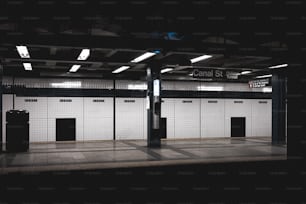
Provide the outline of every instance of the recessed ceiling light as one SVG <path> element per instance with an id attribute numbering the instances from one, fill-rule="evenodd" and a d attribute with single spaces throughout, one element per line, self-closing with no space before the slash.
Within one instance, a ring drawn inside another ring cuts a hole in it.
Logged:
<path id="1" fill-rule="evenodd" d="M 126 70 L 130 68 L 130 66 L 122 66 L 118 68 L 111 73 L 119 73 Z"/>
<path id="2" fill-rule="evenodd" d="M 272 74 L 268 74 L 270 75 L 265 75 L 254 77 L 257 78 L 267 78 L 272 77 Z"/>
<path id="3" fill-rule="evenodd" d="M 251 71 L 243 71 L 239 74 L 243 75 L 251 73 Z"/>
<path id="4" fill-rule="evenodd" d="M 161 72 L 161 73 L 165 73 L 173 70 L 173 68 L 164 68 L 166 69 L 162 69 Z"/>
<path id="5" fill-rule="evenodd" d="M 131 61 L 133 63 L 137 63 L 142 61 L 153 56 L 157 54 L 156 52 L 147 52 L 142 55 L 136 58 Z"/>
<path id="6" fill-rule="evenodd" d="M 78 60 L 86 60 L 90 55 L 90 49 L 83 49 L 77 59 Z"/>
<path id="7" fill-rule="evenodd" d="M 23 63 L 24 69 L 28 71 L 31 71 L 32 70 L 32 66 L 31 63 Z"/>
<path id="8" fill-rule="evenodd" d="M 203 55 L 198 57 L 197 57 L 190 60 L 192 62 L 190 63 L 194 63 L 205 60 L 212 57 L 211 55 Z"/>
<path id="9" fill-rule="evenodd" d="M 73 65 L 69 71 L 70 72 L 77 72 L 78 70 L 81 66 L 82 65 Z"/>
<path id="10" fill-rule="evenodd" d="M 18 52 L 21 58 L 30 58 L 30 56 L 28 50 L 26 46 L 16 46 Z"/>
<path id="11" fill-rule="evenodd" d="M 289 65 L 287 64 L 279 64 L 281 65 L 277 65 L 269 67 L 269 69 L 273 69 L 278 68 L 286 67 Z"/>

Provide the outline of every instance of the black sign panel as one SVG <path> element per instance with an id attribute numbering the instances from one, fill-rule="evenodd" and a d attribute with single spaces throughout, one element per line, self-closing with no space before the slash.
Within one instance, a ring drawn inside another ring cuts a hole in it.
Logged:
<path id="1" fill-rule="evenodd" d="M 222 79 L 233 80 L 237 80 L 239 75 L 239 73 L 237 72 L 225 70 L 209 69 L 202 70 L 198 69 L 194 69 L 192 73 L 193 78 L 211 79 Z"/>

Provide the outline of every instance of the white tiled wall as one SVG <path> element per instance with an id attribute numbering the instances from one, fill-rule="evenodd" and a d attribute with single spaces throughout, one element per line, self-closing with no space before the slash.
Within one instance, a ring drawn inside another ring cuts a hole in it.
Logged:
<path id="1" fill-rule="evenodd" d="M 205 138 L 206 137 L 224 137 L 224 126 L 225 110 L 224 112 L 225 100 L 223 99 L 201 99 L 201 137 Z"/>
<path id="2" fill-rule="evenodd" d="M 271 136 L 272 134 L 272 100 L 270 99 L 263 99 L 261 100 L 252 100 L 252 136 Z"/>
<path id="3" fill-rule="evenodd" d="M 164 98 L 161 109 L 161 116 L 167 118 L 167 138 L 183 138 L 230 137 L 230 117 L 246 117 L 246 136 L 272 136 L 272 100 L 268 99 L 174 99 Z M 30 141 L 33 142 L 55 141 L 55 136 L 56 129 L 55 124 L 56 118 L 76 118 L 76 140 L 80 141 L 87 140 L 113 140 L 113 97 L 107 97 L 98 98 L 88 97 L 73 97 L 69 98 L 65 97 L 15 97 L 15 109 L 27 109 L 30 113 Z M 147 139 L 147 122 L 146 99 L 142 98 L 116 98 L 116 139 Z M 3 140 L 5 143 L 5 112 L 9 110 L 13 109 L 13 95 L 3 94 Z M 60 99 L 71 100 L 73 102 L 60 102 Z M 36 99 L 36 102 L 25 102 L 29 99 Z M 96 99 L 105 101 L 103 102 L 92 102 Z M 135 102 L 126 103 L 125 100 L 134 100 Z M 183 101 L 192 101 L 192 103 L 183 103 Z M 217 103 L 208 103 L 208 101 L 217 101 Z M 241 101 L 244 103 L 234 103 L 234 101 Z"/>
<path id="4" fill-rule="evenodd" d="M 172 99 L 164 98 L 161 106 L 161 117 L 166 117 L 167 119 L 167 138 L 171 138 L 171 139 L 175 138 L 175 106 L 174 99 Z"/>
<path id="5" fill-rule="evenodd" d="M 84 98 L 84 140 L 112 140 L 113 138 L 113 98 L 109 97 L 99 98 L 94 98 L 88 97 L 90 98 Z"/>
<path id="6" fill-rule="evenodd" d="M 197 99 L 187 98 L 185 99 L 174 99 L 175 107 L 175 138 L 200 138 L 200 99 Z"/>
<path id="7" fill-rule="evenodd" d="M 56 86 L 64 86 L 61 88 L 69 88 L 92 89 L 113 89 L 113 80 L 104 80 L 82 79 L 68 79 L 54 78 L 50 79 L 26 78 L 15 78 L 15 85 L 23 85 L 29 88 L 56 88 Z M 162 90 L 187 90 L 194 91 L 199 90 L 199 87 L 222 87 L 224 91 L 252 92 L 263 92 L 266 87 L 262 88 L 250 88 L 248 83 L 226 83 L 204 82 L 194 82 L 172 81 L 162 81 Z M 147 89 L 147 81 L 122 80 L 116 80 L 116 89 L 126 89 L 143 90 Z M 3 85 L 12 85 L 13 81 L 11 77 L 3 77 Z"/>
<path id="8" fill-rule="evenodd" d="M 199 85 L 200 87 L 200 82 L 176 82 L 175 85 L 175 90 L 183 90 L 188 91 L 186 90 L 193 91 L 198 90 Z"/>
<path id="9" fill-rule="evenodd" d="M 30 136 L 30 141 L 37 142 L 44 142 L 48 141 L 48 131 L 47 133 L 48 126 L 47 122 L 48 114 L 48 101 L 47 97 L 15 97 L 15 109 L 26 110 L 29 112 L 29 118 L 30 130 L 29 138 Z"/>
<path id="10" fill-rule="evenodd" d="M 2 97 L 2 127 L 3 127 L 2 130 L 2 140 L 4 144 L 6 140 L 6 112 L 13 109 L 13 95 L 9 94 L 3 94 Z"/>
<path id="11" fill-rule="evenodd" d="M 116 98 L 116 137 L 118 140 L 123 139 L 144 139 L 144 99 L 142 98 Z"/>
<path id="12" fill-rule="evenodd" d="M 28 88 L 70 88 L 91 89 L 112 89 L 113 87 L 113 81 L 111 80 L 104 80 L 84 79 L 71 79 L 51 78 L 40 79 L 38 78 L 15 78 L 15 80 L 14 84 L 17 85 L 23 85 L 27 87 Z M 7 85 L 10 81 L 11 83 L 12 85 L 12 79 L 11 82 L 8 77 L 4 79 Z"/>
<path id="13" fill-rule="evenodd" d="M 120 89 L 137 90 L 146 90 L 147 88 L 147 82 L 143 81 L 139 81 L 125 80 L 117 80 L 116 83 L 116 89 Z"/>
<path id="14" fill-rule="evenodd" d="M 148 130 L 147 131 L 148 125 L 148 123 L 147 114 L 148 116 L 147 111 L 147 101 L 145 97 L 143 100 L 143 108 L 144 112 L 143 117 L 143 124 L 144 122 L 143 129 L 143 139 L 146 139 L 147 138 L 147 134 Z"/>

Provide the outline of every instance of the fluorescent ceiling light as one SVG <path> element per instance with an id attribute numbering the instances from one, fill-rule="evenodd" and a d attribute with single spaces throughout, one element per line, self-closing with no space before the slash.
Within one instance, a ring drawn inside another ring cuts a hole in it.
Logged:
<path id="1" fill-rule="evenodd" d="M 70 72 L 77 72 L 78 70 L 81 66 L 82 65 L 73 65 L 69 71 Z"/>
<path id="2" fill-rule="evenodd" d="M 23 63 L 24 69 L 28 71 L 31 71 L 32 70 L 32 66 L 31 63 Z"/>
<path id="3" fill-rule="evenodd" d="M 272 87 L 264 87 L 262 90 L 262 92 L 272 92 Z"/>
<path id="4" fill-rule="evenodd" d="M 273 69 L 278 68 L 286 67 L 289 65 L 287 64 L 279 64 L 281 65 L 277 65 L 269 67 L 269 69 Z"/>
<path id="5" fill-rule="evenodd" d="M 89 57 L 90 53 L 90 49 L 83 49 L 77 59 L 78 60 L 85 60 Z"/>
<path id="6" fill-rule="evenodd" d="M 173 70 L 173 68 L 164 68 L 166 69 L 162 69 L 161 72 L 161 73 L 165 73 Z"/>
<path id="7" fill-rule="evenodd" d="M 197 57 L 190 60 L 192 62 L 190 63 L 195 63 L 200 61 L 205 60 L 212 57 L 211 55 L 204 55 Z"/>
<path id="8" fill-rule="evenodd" d="M 136 58 L 131 61 L 133 63 L 137 63 L 142 61 L 153 56 L 157 54 L 158 53 L 151 52 L 147 52 L 142 55 Z"/>
<path id="9" fill-rule="evenodd" d="M 272 74 L 268 74 L 270 75 L 265 75 L 254 77 L 257 78 L 265 78 L 272 77 Z"/>
<path id="10" fill-rule="evenodd" d="M 82 84 L 80 83 L 82 82 L 79 81 L 75 82 L 67 82 L 55 83 L 51 83 L 51 86 L 57 88 L 80 88 Z"/>
<path id="11" fill-rule="evenodd" d="M 30 58 L 30 56 L 28 50 L 26 46 L 16 46 L 18 52 L 21 58 Z"/>
<path id="12" fill-rule="evenodd" d="M 112 72 L 113 73 L 119 73 L 126 70 L 130 68 L 130 66 L 122 66 Z"/>
<path id="13" fill-rule="evenodd" d="M 222 91 L 225 89 L 221 86 L 199 86 L 196 88 L 200 91 Z"/>
<path id="14" fill-rule="evenodd" d="M 251 71 L 243 71 L 239 74 L 243 75 L 251 73 Z"/>

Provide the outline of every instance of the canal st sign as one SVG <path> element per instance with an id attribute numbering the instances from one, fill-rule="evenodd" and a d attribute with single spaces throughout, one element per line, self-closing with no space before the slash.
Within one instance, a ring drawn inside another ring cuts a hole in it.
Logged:
<path id="1" fill-rule="evenodd" d="M 238 79 L 238 77 L 239 73 L 237 72 L 223 70 L 209 69 L 202 70 L 196 69 L 194 69 L 192 73 L 192 77 L 195 78 L 212 79 L 230 79 L 234 80 Z"/>

